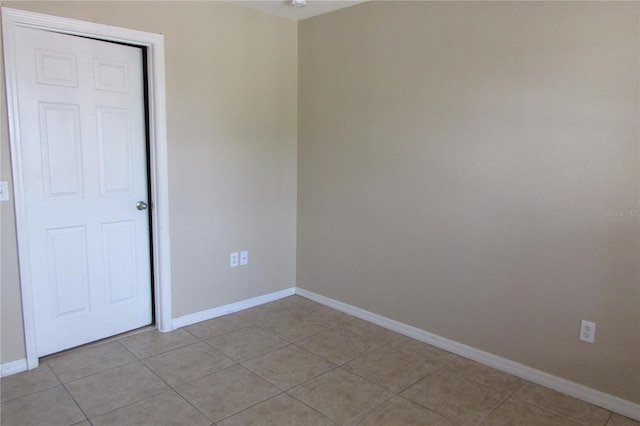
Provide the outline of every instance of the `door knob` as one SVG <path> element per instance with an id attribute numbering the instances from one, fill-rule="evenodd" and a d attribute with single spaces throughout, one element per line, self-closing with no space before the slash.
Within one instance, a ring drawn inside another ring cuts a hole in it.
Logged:
<path id="1" fill-rule="evenodd" d="M 137 201 L 136 207 L 137 209 L 143 211 L 141 210 L 146 210 L 148 207 L 147 203 L 143 202 L 144 201 L 139 201 L 138 203 Z"/>

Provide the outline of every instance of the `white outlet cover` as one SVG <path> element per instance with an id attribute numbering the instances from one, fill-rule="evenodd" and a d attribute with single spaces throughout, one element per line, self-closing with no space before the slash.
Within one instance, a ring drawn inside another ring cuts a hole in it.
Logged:
<path id="1" fill-rule="evenodd" d="M 244 265 L 243 266 L 248 264 L 248 251 L 241 251 L 240 254 L 240 265 Z"/>
<path id="2" fill-rule="evenodd" d="M 239 264 L 239 259 L 238 252 L 232 252 L 230 255 L 230 267 L 237 267 Z"/>
<path id="3" fill-rule="evenodd" d="M 590 343 L 594 343 L 596 330 L 596 323 L 584 320 L 582 320 L 581 323 L 580 334 L 579 338 L 583 341 Z"/>
<path id="4" fill-rule="evenodd" d="M 0 201 L 8 201 L 9 199 L 9 192 L 8 181 L 1 181 L 0 184 Z"/>

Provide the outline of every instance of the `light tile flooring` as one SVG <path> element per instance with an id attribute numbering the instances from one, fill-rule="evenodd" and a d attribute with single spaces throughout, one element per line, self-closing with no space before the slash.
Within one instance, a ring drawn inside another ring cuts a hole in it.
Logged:
<path id="1" fill-rule="evenodd" d="M 44 359 L 38 369 L 1 379 L 1 425 L 220 425 L 383 425 L 387 426 L 416 425 L 636 425 L 640 423 L 468 360 L 297 296 L 291 297 L 166 333 L 150 330 L 105 341 Z"/>

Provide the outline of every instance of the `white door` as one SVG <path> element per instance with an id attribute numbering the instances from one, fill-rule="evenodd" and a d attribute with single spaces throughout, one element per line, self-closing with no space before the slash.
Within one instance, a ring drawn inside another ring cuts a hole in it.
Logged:
<path id="1" fill-rule="evenodd" d="M 143 67 L 143 53 L 140 48 L 18 26 L 16 33 L 17 94 L 22 158 L 20 176 L 24 185 L 29 273 L 33 288 L 33 301 L 38 357 L 146 325 L 152 323 L 152 306 L 150 260 L 149 213 L 136 207 L 139 202 L 148 203 L 146 139 Z"/>

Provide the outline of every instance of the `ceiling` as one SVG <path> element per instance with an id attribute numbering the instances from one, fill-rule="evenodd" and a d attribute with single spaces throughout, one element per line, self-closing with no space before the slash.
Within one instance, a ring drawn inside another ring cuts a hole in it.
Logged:
<path id="1" fill-rule="evenodd" d="M 252 1 L 240 0 L 231 0 L 233 3 L 256 10 L 264 12 L 297 21 L 354 5 L 368 0 L 307 0 L 307 5 L 303 7 L 291 7 L 288 0 L 256 0 Z"/>

